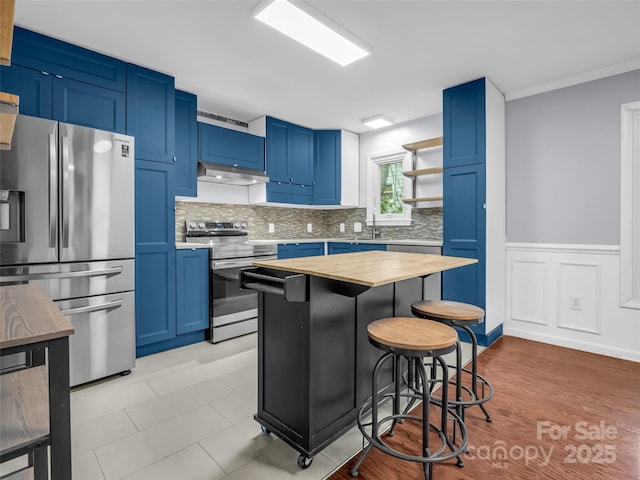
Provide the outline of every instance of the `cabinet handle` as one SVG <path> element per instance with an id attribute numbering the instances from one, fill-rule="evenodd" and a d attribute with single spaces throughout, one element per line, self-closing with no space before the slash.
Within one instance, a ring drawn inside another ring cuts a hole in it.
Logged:
<path id="1" fill-rule="evenodd" d="M 49 75 L 49 72 L 41 71 L 41 74 L 45 75 Z"/>
<path id="2" fill-rule="evenodd" d="M 173 156 L 173 162 L 176 162 L 177 160 L 176 156 Z"/>
<path id="3" fill-rule="evenodd" d="M 55 74 L 55 77 L 61 79 L 64 77 L 58 74 Z"/>

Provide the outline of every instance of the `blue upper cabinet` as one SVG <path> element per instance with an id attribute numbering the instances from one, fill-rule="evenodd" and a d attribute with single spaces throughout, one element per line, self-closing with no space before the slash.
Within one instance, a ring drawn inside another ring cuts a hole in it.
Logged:
<path id="1" fill-rule="evenodd" d="M 126 92 L 126 64 L 122 61 L 90 50 L 45 36 L 16 26 L 14 32 L 12 50 L 12 64 L 19 65 L 62 77 L 70 78 L 90 84 L 122 92 Z"/>
<path id="2" fill-rule="evenodd" d="M 52 80 L 53 76 L 40 71 L 15 65 L 0 67 L 0 91 L 20 96 L 19 112 L 26 115 L 52 119 Z"/>
<path id="3" fill-rule="evenodd" d="M 288 182 L 294 184 L 311 185 L 313 181 L 313 130 L 270 117 L 266 118 L 266 141 L 267 173 L 271 181 Z"/>
<path id="4" fill-rule="evenodd" d="M 313 200 L 313 184 L 314 134 L 313 130 L 270 117 L 266 117 L 266 158 L 267 174 L 271 180 L 267 187 L 267 200 L 276 202 L 306 204 L 311 204 Z"/>
<path id="5" fill-rule="evenodd" d="M 200 123 L 200 160 L 207 162 L 242 168 L 265 171 L 265 139 L 262 137 L 205 123 Z"/>
<path id="6" fill-rule="evenodd" d="M 341 132 L 338 130 L 316 130 L 314 134 L 314 175 L 313 204 L 318 205 L 339 205 L 341 198 Z"/>
<path id="7" fill-rule="evenodd" d="M 446 89 L 443 93 L 443 134 L 444 138 L 443 155 L 443 164 L 444 168 L 481 163 L 485 163 L 486 155 L 486 113 L 485 90 L 485 79 L 481 78 L 474 81 Z"/>
<path id="8" fill-rule="evenodd" d="M 66 78 L 53 78 L 53 88 L 52 119 L 60 121 L 114 132 L 125 133 L 125 121 L 126 97 L 124 93 L 92 85 Z"/>
<path id="9" fill-rule="evenodd" d="M 175 144 L 176 156 L 175 179 L 175 195 L 197 197 L 198 126 L 197 117 L 197 96 L 183 91 L 176 90 L 175 95 Z"/>
<path id="10" fill-rule="evenodd" d="M 160 162 L 175 162 L 175 89 L 173 77 L 131 64 L 127 64 L 127 134 L 132 135 L 136 138 L 136 158 Z"/>
<path id="11" fill-rule="evenodd" d="M 313 131 L 307 128 L 291 124 L 288 129 L 288 167 L 291 177 L 291 184 L 311 185 L 313 181 Z"/>

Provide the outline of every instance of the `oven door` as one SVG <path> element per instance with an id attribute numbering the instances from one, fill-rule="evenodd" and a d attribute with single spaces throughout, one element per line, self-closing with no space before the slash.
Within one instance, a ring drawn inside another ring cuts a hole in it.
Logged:
<path id="1" fill-rule="evenodd" d="M 211 324 L 213 328 L 252 319 L 257 317 L 257 292 L 240 288 L 240 270 L 252 266 L 255 261 L 269 260 L 276 259 L 276 256 L 262 256 L 234 259 L 212 260 L 210 274 Z"/>

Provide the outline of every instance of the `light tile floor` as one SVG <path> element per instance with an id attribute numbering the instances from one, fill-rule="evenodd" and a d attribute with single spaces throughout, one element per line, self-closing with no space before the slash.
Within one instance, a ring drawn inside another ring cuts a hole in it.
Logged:
<path id="1" fill-rule="evenodd" d="M 251 479 L 270 480 L 291 478 L 320 480 L 329 475 L 362 447 L 362 436 L 355 427 L 315 456 L 310 467 L 304 471 L 297 467 L 298 452 L 274 436 L 264 436 L 258 423 L 253 420 L 257 399 L 257 334 L 251 334 L 214 345 L 204 342 L 137 359 L 136 366 L 129 376 L 117 377 L 72 390 L 71 398 L 73 478 L 80 480 L 247 480 Z M 470 346 L 464 343 L 463 358 L 470 359 Z"/>

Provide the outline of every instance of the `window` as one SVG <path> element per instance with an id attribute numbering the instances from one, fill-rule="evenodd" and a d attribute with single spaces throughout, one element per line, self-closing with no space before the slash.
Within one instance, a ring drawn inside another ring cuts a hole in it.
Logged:
<path id="1" fill-rule="evenodd" d="M 411 169 L 411 155 L 405 151 L 389 152 L 368 157 L 367 224 L 372 226 L 374 214 L 376 225 L 399 226 L 407 226 L 411 224 L 411 207 L 403 202 L 403 197 L 411 197 L 411 181 L 404 177 L 402 172 Z"/>

